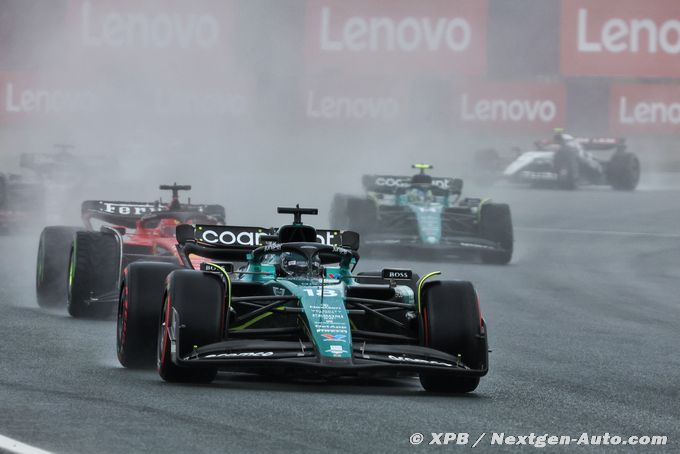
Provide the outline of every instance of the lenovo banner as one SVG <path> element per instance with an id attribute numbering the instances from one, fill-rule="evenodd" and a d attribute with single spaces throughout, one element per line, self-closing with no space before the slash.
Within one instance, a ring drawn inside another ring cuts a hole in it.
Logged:
<path id="1" fill-rule="evenodd" d="M 210 81 L 149 86 L 145 84 L 121 87 L 109 84 L 95 83 L 92 77 L 74 79 L 73 75 L 21 72 L 0 72 L 0 123 L 17 120 L 24 121 L 44 118 L 63 119 L 74 117 L 96 119 L 101 114 L 107 114 L 106 119 L 110 120 L 112 115 L 149 119 L 173 117 L 242 118 L 247 117 L 251 114 L 254 89 L 252 82 L 246 77 L 223 77 L 219 85 L 209 83 Z"/>
<path id="2" fill-rule="evenodd" d="M 564 125 L 565 117 L 565 86 L 560 83 L 498 82 L 469 82 L 456 88 L 455 103 L 455 123 L 461 128 L 503 130 L 517 132 L 544 132 Z"/>
<path id="3" fill-rule="evenodd" d="M 613 134 L 626 134 L 630 133 L 649 134 L 680 134 L 680 85 L 613 84 L 610 91 L 610 127 Z"/>
<path id="4" fill-rule="evenodd" d="M 306 49 L 308 68 L 322 70 L 331 68 L 344 70 L 353 74 L 379 74 L 397 76 L 406 73 L 445 75 L 484 73 L 486 68 L 487 0 L 308 0 L 306 11 Z"/>
<path id="5" fill-rule="evenodd" d="M 70 0 L 67 18 L 71 46 L 76 56 L 90 64 L 116 66 L 122 64 L 140 63 L 143 69 L 152 66 L 175 70 L 210 69 L 208 62 L 214 67 L 230 61 L 232 54 L 230 35 L 233 31 L 233 20 L 230 1 L 182 0 L 153 1 L 123 0 Z M 205 68 L 196 68 L 197 63 Z"/>
<path id="6" fill-rule="evenodd" d="M 680 77 L 680 0 L 562 0 L 561 11 L 561 66 L 563 74 L 568 75 L 674 77 Z"/>
<path id="7" fill-rule="evenodd" d="M 16 120 L 24 120 L 28 118 L 39 118 L 48 115 L 57 115 L 62 116 L 91 114 L 97 111 L 100 105 L 99 96 L 91 90 L 79 83 L 66 84 L 62 78 L 43 74 L 38 75 L 27 72 L 0 72 L 0 124 Z"/>
<path id="8" fill-rule="evenodd" d="M 304 116 L 306 120 L 317 124 L 340 125 L 349 125 L 353 126 L 362 125 L 368 126 L 391 125 L 402 123 L 408 115 L 407 107 L 409 99 L 407 87 L 401 84 L 395 84 L 393 80 L 389 80 L 370 78 L 333 78 L 327 79 L 307 78 L 302 91 L 304 98 Z"/>

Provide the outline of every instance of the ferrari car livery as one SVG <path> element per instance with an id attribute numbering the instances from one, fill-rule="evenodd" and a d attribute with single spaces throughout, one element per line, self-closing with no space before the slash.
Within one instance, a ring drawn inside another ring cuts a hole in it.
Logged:
<path id="1" fill-rule="evenodd" d="M 180 258 L 176 249 L 175 228 L 179 223 L 198 222 L 209 224 L 224 223 L 225 210 L 222 206 L 180 203 L 179 190 L 190 190 L 191 186 L 161 185 L 160 190 L 169 190 L 173 193 L 171 203 L 153 202 L 133 202 L 89 200 L 82 203 L 82 217 L 85 227 L 51 226 L 44 228 L 40 238 L 37 263 L 36 286 L 38 303 L 45 307 L 57 307 L 66 302 L 69 313 L 75 317 L 99 317 L 112 313 L 118 298 L 118 288 L 122 270 L 127 264 L 139 260 L 180 263 Z"/>
<path id="2" fill-rule="evenodd" d="M 504 264 L 511 260 L 513 249 L 513 230 L 509 205 L 492 203 L 490 199 L 470 198 L 461 198 L 463 181 L 455 178 L 432 177 L 424 172 L 433 167 L 425 164 L 415 164 L 420 172 L 412 177 L 387 175 L 365 175 L 362 182 L 367 195 L 363 197 L 339 194 L 335 196 L 331 207 L 330 224 L 361 232 L 363 248 L 370 251 L 385 250 L 397 253 L 412 250 L 468 256 L 480 255 L 484 262 Z"/>
<path id="3" fill-rule="evenodd" d="M 294 222 L 275 230 L 252 227 L 181 225 L 177 228 L 178 249 L 184 264 L 135 262 L 126 267 L 121 285 L 118 318 L 117 352 L 120 363 L 127 367 L 143 367 L 156 363 L 162 379 L 173 382 L 211 382 L 220 370 L 322 377 L 367 374 L 419 374 L 422 385 L 428 390 L 443 392 L 471 392 L 488 370 L 487 326 L 480 313 L 475 289 L 469 281 L 440 281 L 435 271 L 420 279 L 407 269 L 387 269 L 377 272 L 353 274 L 358 261 L 359 235 L 350 231 L 319 231 L 301 222 L 301 214 L 317 214 L 317 209 L 279 208 L 280 213 L 294 213 Z M 190 255 L 198 255 L 207 259 L 197 270 Z"/>

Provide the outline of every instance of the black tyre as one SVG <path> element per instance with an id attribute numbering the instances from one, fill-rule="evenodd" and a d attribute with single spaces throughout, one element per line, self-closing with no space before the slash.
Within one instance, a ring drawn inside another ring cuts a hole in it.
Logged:
<path id="1" fill-rule="evenodd" d="M 66 226 L 50 226 L 44 228 L 40 236 L 37 258 L 36 271 L 36 294 L 39 307 L 50 308 L 62 307 L 66 305 L 69 267 L 69 252 L 75 233 L 81 228 Z"/>
<path id="2" fill-rule="evenodd" d="M 357 276 L 359 276 L 356 280 L 358 284 L 389 284 L 389 280 L 382 279 L 382 271 L 371 271 L 369 272 L 359 272 Z M 419 275 L 413 272 L 412 280 L 408 281 L 395 281 L 400 285 L 405 285 L 412 289 L 417 298 L 417 290 L 418 282 L 420 279 Z M 375 278 L 380 276 L 380 279 Z M 366 276 L 362 278 L 361 276 Z"/>
<path id="3" fill-rule="evenodd" d="M 211 273 L 184 269 L 175 271 L 169 275 L 167 289 L 158 331 L 157 365 L 160 376 L 166 381 L 173 382 L 208 383 L 214 380 L 217 372 L 216 368 L 187 368 L 179 366 L 172 362 L 169 329 L 172 323 L 171 314 L 175 311 L 179 319 L 176 322 L 180 327 L 176 348 L 176 355 L 181 358 L 191 353 L 195 347 L 218 342 L 223 339 L 225 314 L 225 287 L 219 276 Z"/>
<path id="4" fill-rule="evenodd" d="M 330 212 L 330 223 L 332 228 L 350 230 L 363 234 L 369 233 L 375 229 L 377 222 L 377 207 L 373 200 L 366 198 L 362 198 L 340 194 L 336 194 L 332 202 Z"/>
<path id="5" fill-rule="evenodd" d="M 610 184 L 614 189 L 619 190 L 632 191 L 637 187 L 640 177 L 640 163 L 638 157 L 633 153 L 625 151 L 617 151 L 612 157 L 607 166 L 607 178 Z"/>
<path id="6" fill-rule="evenodd" d="M 118 281 L 118 275 L 120 271 L 120 248 L 113 234 L 86 231 L 76 233 L 70 252 L 67 300 L 67 308 L 70 315 L 76 318 L 104 318 L 112 315 L 115 305 L 104 303 L 91 302 L 91 298 L 95 298 L 117 290 Z"/>
<path id="7" fill-rule="evenodd" d="M 6 176 L 2 174 L 0 174 L 0 208 L 5 208 L 6 203 L 7 201 L 7 183 Z"/>
<path id="8" fill-rule="evenodd" d="M 574 150 L 566 149 L 560 149 L 554 153 L 553 162 L 554 168 L 557 175 L 557 184 L 560 189 L 573 190 L 578 188 L 579 174 L 579 163 L 577 154 Z"/>
<path id="9" fill-rule="evenodd" d="M 378 222 L 378 216 L 376 203 L 372 200 L 367 198 L 349 197 L 347 200 L 347 212 L 349 224 L 348 229 L 353 230 L 361 234 L 370 233 L 375 230 Z"/>
<path id="10" fill-rule="evenodd" d="M 481 256 L 483 263 L 502 264 L 506 264 L 510 262 L 513 253 L 514 239 L 512 220 L 509 206 L 506 204 L 487 203 L 482 205 L 480 216 L 479 233 L 481 237 L 494 242 L 504 249 L 503 251 L 486 251 L 482 252 Z"/>
<path id="11" fill-rule="evenodd" d="M 172 271 L 182 268 L 178 265 L 167 263 L 137 262 L 131 264 L 124 270 L 123 275 L 117 314 L 117 355 L 120 363 L 126 368 L 150 368 L 156 365 L 156 348 L 158 323 L 161 315 L 165 289 L 165 279 Z"/>
<path id="12" fill-rule="evenodd" d="M 486 330 L 479 310 L 476 293 L 472 284 L 466 281 L 432 281 L 424 284 L 421 297 L 423 326 L 422 342 L 425 346 L 457 356 L 468 367 L 478 370 L 486 370 L 488 366 L 488 348 Z M 420 377 L 421 384 L 428 392 L 465 393 L 474 391 L 480 382 L 479 377 L 457 377 L 451 373 L 438 372 L 421 372 Z"/>

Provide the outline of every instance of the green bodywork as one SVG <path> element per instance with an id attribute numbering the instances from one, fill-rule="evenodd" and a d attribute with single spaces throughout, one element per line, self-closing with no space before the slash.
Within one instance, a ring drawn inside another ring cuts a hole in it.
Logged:
<path id="1" fill-rule="evenodd" d="M 353 263 L 348 266 L 325 267 L 325 277 L 286 278 L 276 277 L 276 255 L 272 254 L 262 263 L 250 263 L 239 271 L 246 274 L 239 274 L 239 281 L 260 282 L 272 287 L 273 294 L 282 296 L 293 295 L 298 300 L 291 300 L 288 305 L 302 309 L 300 318 L 320 357 L 333 358 L 352 358 L 352 323 L 348 315 L 345 300 L 348 285 L 357 285 L 349 269 Z M 401 297 L 403 303 L 411 304 L 416 311 L 416 298 L 410 287 L 398 285 L 394 289 Z M 230 328 L 237 330 L 246 329 L 255 325 L 260 321 L 274 313 L 266 312 L 239 326 Z"/>

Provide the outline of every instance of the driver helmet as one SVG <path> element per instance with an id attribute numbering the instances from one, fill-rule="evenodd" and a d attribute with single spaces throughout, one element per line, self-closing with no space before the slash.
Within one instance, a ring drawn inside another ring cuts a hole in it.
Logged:
<path id="1" fill-rule="evenodd" d="M 285 252 L 281 254 L 281 269 L 288 277 L 299 277 L 316 276 L 320 275 L 321 265 L 319 256 L 316 254 L 309 260 L 302 254 L 295 252 Z"/>
<path id="2" fill-rule="evenodd" d="M 159 225 L 160 235 L 164 237 L 174 237 L 176 232 L 176 227 L 180 222 L 174 219 L 161 219 Z"/>
<path id="3" fill-rule="evenodd" d="M 426 203 L 434 201 L 434 196 L 431 189 L 418 188 L 414 188 L 409 191 L 408 196 L 408 200 L 413 203 Z"/>

